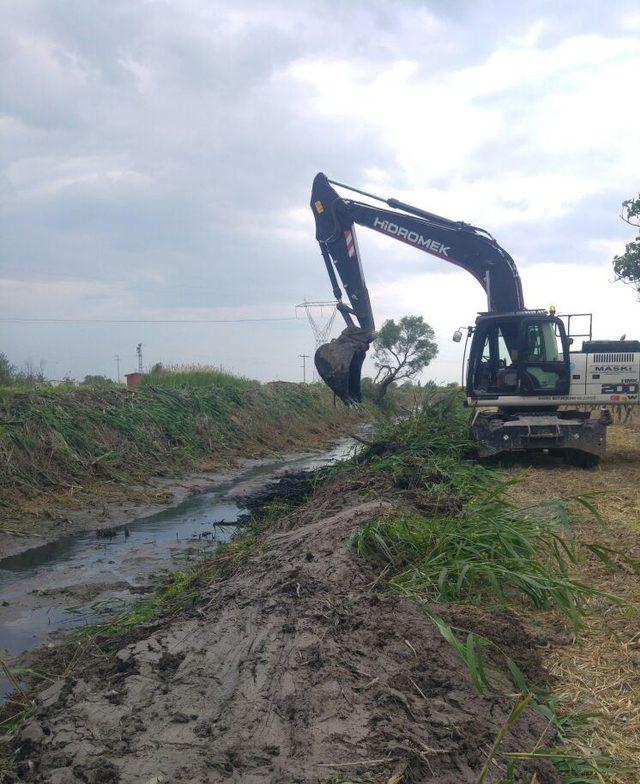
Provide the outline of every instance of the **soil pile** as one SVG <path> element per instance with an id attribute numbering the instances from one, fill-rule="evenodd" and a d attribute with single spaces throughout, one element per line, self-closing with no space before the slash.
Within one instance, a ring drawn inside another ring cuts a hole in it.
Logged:
<path id="1" fill-rule="evenodd" d="M 289 519 L 290 528 L 262 535 L 245 564 L 209 586 L 192 614 L 175 619 L 121 649 L 113 661 L 98 660 L 76 676 L 56 683 L 41 694 L 36 711 L 19 734 L 22 780 L 60 784 L 130 784 L 172 782 L 265 784 L 269 782 L 433 782 L 454 784 L 475 783 L 490 748 L 514 705 L 511 699 L 495 694 L 478 695 L 470 684 L 463 664 L 418 605 L 383 592 L 367 564 L 354 555 L 349 541 L 354 530 L 376 515 L 388 502 L 329 485 L 314 497 L 314 505 Z M 494 618 L 488 634 L 519 646 L 509 651 L 531 678 L 541 675 L 536 645 L 508 612 Z M 502 749 L 531 750 L 547 735 L 547 720 L 528 710 L 507 735 Z M 535 766 L 538 784 L 561 781 L 542 761 Z M 486 782 L 498 782 L 505 770 L 493 765 Z M 534 769 L 530 767 L 516 780 L 531 781 Z"/>

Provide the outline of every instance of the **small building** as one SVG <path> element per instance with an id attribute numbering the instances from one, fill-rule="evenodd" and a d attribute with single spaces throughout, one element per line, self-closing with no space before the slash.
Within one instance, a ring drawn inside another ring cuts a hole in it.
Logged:
<path id="1" fill-rule="evenodd" d="M 133 372 L 131 373 L 125 374 L 126 381 L 128 387 L 135 387 L 139 385 L 142 379 L 144 374 L 137 372 Z"/>

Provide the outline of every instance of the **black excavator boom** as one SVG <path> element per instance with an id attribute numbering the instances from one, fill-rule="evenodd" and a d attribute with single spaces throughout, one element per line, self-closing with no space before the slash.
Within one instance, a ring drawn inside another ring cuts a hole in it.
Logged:
<path id="1" fill-rule="evenodd" d="M 347 327 L 338 338 L 320 347 L 315 354 L 316 368 L 326 384 L 347 404 L 359 401 L 361 369 L 369 346 L 375 337 L 375 323 L 361 263 L 355 230 L 356 223 L 384 234 L 465 269 L 473 275 L 486 291 L 489 312 L 513 312 L 524 308 L 521 283 L 514 261 L 487 232 L 469 224 L 449 220 L 394 199 L 384 199 L 330 180 L 320 172 L 315 178 L 312 186 L 311 205 L 316 224 L 316 235 L 338 305 Z M 332 183 L 382 202 L 393 209 L 387 209 L 341 197 L 333 187 Z M 343 302 L 338 276 L 350 304 Z"/>

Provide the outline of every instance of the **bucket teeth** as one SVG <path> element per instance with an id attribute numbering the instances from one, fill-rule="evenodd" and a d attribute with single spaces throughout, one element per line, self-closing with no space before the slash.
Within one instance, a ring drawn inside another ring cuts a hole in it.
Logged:
<path id="1" fill-rule="evenodd" d="M 319 347 L 315 354 L 315 365 L 321 378 L 346 405 L 361 401 L 361 369 L 369 346 L 373 338 L 370 332 L 357 327 L 347 327 L 339 337 Z"/>

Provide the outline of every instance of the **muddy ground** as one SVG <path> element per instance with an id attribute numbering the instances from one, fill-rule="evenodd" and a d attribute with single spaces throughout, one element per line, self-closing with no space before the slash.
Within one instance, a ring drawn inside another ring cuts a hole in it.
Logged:
<path id="1" fill-rule="evenodd" d="M 193 607 L 123 636 L 114 656 L 83 647 L 84 664 L 40 693 L 35 712 L 18 734 L 19 781 L 49 784 L 160 784 L 178 781 L 214 784 L 221 782 L 326 784 L 474 783 L 515 702 L 506 677 L 498 693 L 476 694 L 464 665 L 418 605 L 384 591 L 380 577 L 351 550 L 351 533 L 399 499 L 379 486 L 362 487 L 344 477 L 321 489 L 309 504 L 257 539 L 238 568 L 210 579 Z M 637 697 L 636 622 L 628 610 L 592 618 L 579 645 L 549 618 L 537 629 L 509 611 L 487 612 L 475 607 L 432 607 L 451 625 L 484 634 L 512 656 L 532 684 L 543 685 L 570 699 L 577 709 L 602 709 L 607 719 L 589 742 L 592 747 L 623 754 L 624 763 L 638 762 L 640 707 Z M 635 555 L 640 505 L 640 429 L 612 428 L 609 456 L 598 470 L 587 472 L 559 465 L 544 464 L 510 469 L 527 476 L 512 492 L 520 502 L 604 490 L 596 500 L 610 527 L 605 531 L 586 516 L 581 526 L 610 545 L 627 547 Z M 554 742 L 549 724 L 541 715 L 529 710 L 507 734 L 501 750 L 527 751 Z M 586 580 L 611 588 L 638 605 L 637 577 L 624 571 L 614 578 L 588 559 L 581 567 Z M 561 781 L 556 771 L 541 761 L 519 771 L 515 781 L 542 784 Z M 486 782 L 500 782 L 504 768 L 492 763 Z M 634 782 L 634 772 L 612 776 L 611 781 Z"/>
<path id="2" fill-rule="evenodd" d="M 313 508 L 292 515 L 285 530 L 272 531 L 259 539 L 247 561 L 226 577 L 217 577 L 200 596 L 194 610 L 141 632 L 112 657 L 97 655 L 76 676 L 58 680 L 40 695 L 34 715 L 24 725 L 19 736 L 21 780 L 51 784 L 120 784 L 176 782 L 265 784 L 269 782 L 396 782 L 434 782 L 456 784 L 474 783 L 491 746 L 514 704 L 512 698 L 495 694 L 478 695 L 467 679 L 465 668 L 424 612 L 410 601 L 386 594 L 365 562 L 354 555 L 349 540 L 355 529 L 380 512 L 390 501 L 370 494 L 366 501 L 356 487 L 333 485 L 314 498 Z M 540 640 L 531 636 L 509 612 L 489 616 L 474 608 L 441 608 L 448 622 L 481 629 L 512 654 L 533 682 L 544 680 Z M 548 739 L 549 725 L 541 715 L 528 711 L 507 735 L 503 749 L 531 750 Z M 555 772 L 539 762 L 536 783 L 559 782 Z M 501 770 L 493 767 L 486 781 L 498 782 Z M 531 781 L 531 767 L 521 781 Z"/>
<path id="3" fill-rule="evenodd" d="M 228 541 L 237 531 L 247 495 L 259 503 L 261 488 L 287 471 L 288 484 L 296 474 L 306 477 L 306 471 L 328 465 L 352 453 L 353 439 L 339 440 L 329 451 L 283 454 L 278 462 L 250 461 L 251 465 L 245 464 L 239 476 L 233 474 L 202 476 L 183 501 L 152 516 L 126 517 L 126 525 L 79 532 L 0 561 L 0 655 L 7 666 L 18 670 L 28 665 L 29 650 L 61 638 L 62 633 L 102 619 L 127 606 L 135 595 L 149 591 L 166 580 L 169 573 L 202 564 L 222 542 Z M 11 681 L 0 671 L 0 701 L 11 689 Z M 125 511 L 118 507 L 110 519 L 112 524 Z M 300 479 L 300 488 L 306 484 Z"/>

